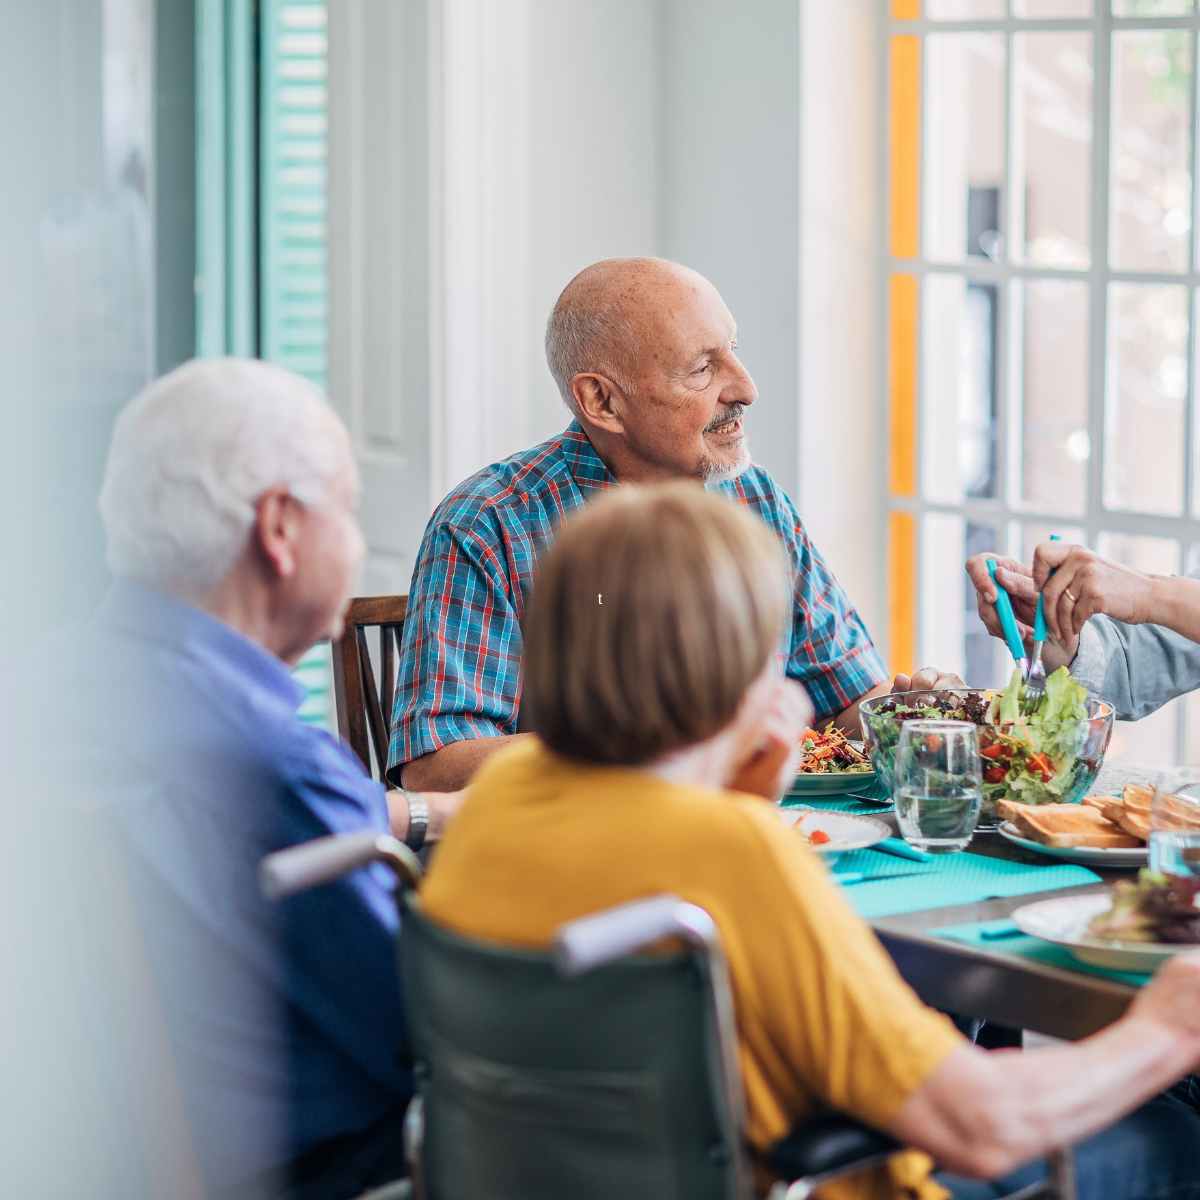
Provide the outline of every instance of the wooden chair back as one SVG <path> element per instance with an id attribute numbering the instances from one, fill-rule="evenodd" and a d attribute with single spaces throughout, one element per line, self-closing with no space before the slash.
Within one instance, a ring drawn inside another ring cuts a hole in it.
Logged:
<path id="1" fill-rule="evenodd" d="M 343 635 L 332 647 L 335 700 L 339 733 L 375 778 L 385 780 L 400 639 L 407 608 L 407 595 L 356 598 L 351 601 L 346 615 Z M 375 669 L 368 639 L 368 630 L 378 629 L 378 676 Z"/>

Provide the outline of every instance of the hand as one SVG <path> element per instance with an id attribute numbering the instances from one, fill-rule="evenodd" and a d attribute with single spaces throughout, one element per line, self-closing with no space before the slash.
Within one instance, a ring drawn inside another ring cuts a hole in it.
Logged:
<path id="1" fill-rule="evenodd" d="M 1130 1013 L 1133 1018 L 1150 1021 L 1191 1042 L 1191 1063 L 1180 1060 L 1181 1071 L 1187 1066 L 1195 1067 L 1200 1060 L 1200 949 L 1173 956 L 1163 965 L 1148 984 L 1141 989 L 1134 1000 Z"/>
<path id="2" fill-rule="evenodd" d="M 938 668 L 921 667 L 911 676 L 904 674 L 896 674 L 891 689 L 892 693 L 912 691 L 922 691 L 964 688 L 968 685 L 958 676 L 951 673 L 943 673 Z"/>
<path id="3" fill-rule="evenodd" d="M 748 757 L 738 766 L 728 784 L 730 789 L 761 796 L 776 803 L 788 789 L 798 770 L 802 753 L 801 735 L 811 725 L 814 713 L 811 701 L 802 686 L 784 677 L 772 683 L 772 692 L 760 742 Z"/>
<path id="4" fill-rule="evenodd" d="M 981 619 L 990 634 L 1001 641 L 1004 637 L 995 605 L 997 582 L 1009 594 L 1020 635 L 1027 644 L 1032 639 L 1038 593 L 1032 569 L 1013 559 L 988 553 L 973 556 L 966 562 L 966 570 L 976 590 L 978 611 Z M 1051 627 L 1051 640 L 1043 647 L 1043 661 L 1048 672 L 1073 661 L 1078 648 L 1078 639 L 1075 635 L 1060 641 Z M 993 557 L 997 564 L 996 584 L 991 580 L 986 563 Z M 1060 543 L 1046 543 L 1058 547 Z M 1049 612 L 1047 608 L 1047 620 L 1049 626 Z"/>
<path id="5" fill-rule="evenodd" d="M 1076 642 L 1083 625 L 1091 616 L 1102 613 L 1122 622 L 1137 624 L 1152 620 L 1154 581 L 1152 577 L 1104 559 L 1084 547 L 1048 541 L 1037 546 L 1033 567 L 1033 581 L 1044 597 L 1046 622 L 1051 634 L 1061 643 Z"/>

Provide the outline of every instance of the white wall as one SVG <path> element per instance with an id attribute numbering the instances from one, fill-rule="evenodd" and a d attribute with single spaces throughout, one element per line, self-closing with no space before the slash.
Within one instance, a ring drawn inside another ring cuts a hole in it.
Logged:
<path id="1" fill-rule="evenodd" d="M 386 48 L 399 19 L 391 0 L 333 0 L 331 32 L 333 390 L 369 374 L 375 403 L 390 408 L 417 456 L 382 473 L 372 454 L 364 511 L 373 552 L 373 588 L 403 590 L 427 512 L 450 486 L 480 466 L 551 435 L 568 419 L 543 363 L 544 319 L 565 282 L 598 257 L 654 253 L 685 261 L 714 279 L 739 322 L 740 349 L 761 393 L 748 425 L 753 453 L 796 498 L 814 536 L 878 635 L 883 636 L 882 452 L 879 445 L 879 204 L 876 6 L 871 0 L 760 0 L 742 5 L 706 0 L 407 0 L 405 25 L 427 24 L 428 87 L 421 99 L 395 81 L 374 87 L 372 76 L 405 71 L 413 40 Z M 427 386 L 413 381 L 412 354 L 386 350 L 386 323 L 413 306 L 416 288 L 433 316 L 426 336 Z M 387 214 L 407 211 L 397 189 L 420 186 L 412 109 L 425 105 L 428 214 L 399 224 Z M 345 313 L 374 314 L 380 331 L 370 346 L 358 341 Z M 364 200 L 351 223 L 338 199 L 347 177 L 357 177 Z M 349 105 L 337 80 L 366 80 L 371 104 Z M 339 33 L 351 11 L 362 26 L 359 49 Z M 428 274 L 412 269 L 415 237 L 428 246 Z M 360 266 L 346 263 L 357 244 Z"/>
<path id="2" fill-rule="evenodd" d="M 887 411 L 885 403 L 886 332 L 882 316 L 885 202 L 880 64 L 882 6 L 875 0 L 803 0 L 801 23 L 801 183 L 799 260 L 801 265 L 800 378 L 801 415 L 799 505 L 810 532 L 862 614 L 882 650 L 887 651 Z"/>
<path id="3" fill-rule="evenodd" d="M 656 121 L 658 5 L 637 0 L 405 0 L 332 0 L 330 18 L 331 393 L 353 427 L 364 477 L 363 518 L 370 548 L 364 591 L 404 591 L 428 513 L 448 488 L 481 466 L 554 434 L 570 419 L 546 370 L 541 346 L 545 320 L 559 291 L 574 272 L 599 257 L 654 253 L 656 241 Z"/>
<path id="4" fill-rule="evenodd" d="M 740 355 L 754 378 L 761 397 L 748 416 L 747 427 L 752 453 L 795 496 L 800 474 L 799 444 L 800 404 L 798 339 L 800 322 L 799 189 L 800 6 L 793 0 L 757 0 L 752 4 L 731 5 L 724 0 L 664 0 L 661 108 L 660 244 L 663 255 L 685 262 L 713 279 L 739 324 Z"/>

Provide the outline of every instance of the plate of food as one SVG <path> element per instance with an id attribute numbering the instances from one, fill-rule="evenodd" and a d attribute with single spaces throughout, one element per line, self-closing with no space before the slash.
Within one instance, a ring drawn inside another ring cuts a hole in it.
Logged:
<path id="1" fill-rule="evenodd" d="M 997 802 L 1004 799 L 1027 804 L 1066 804 L 1080 802 L 1096 780 L 1112 732 L 1114 713 L 1110 703 L 1089 699 L 1085 690 L 1063 667 L 1047 677 L 1045 694 L 1035 703 L 1028 699 L 1020 672 L 1015 672 L 1005 690 L 953 689 L 889 694 L 864 702 L 859 711 L 867 750 L 882 786 L 891 789 L 895 754 L 903 722 L 919 719 L 963 720 L 978 725 L 983 797 L 980 824 L 995 822 Z"/>
<path id="2" fill-rule="evenodd" d="M 1140 785 L 1128 784 L 1120 797 L 1090 795 L 1080 804 L 1031 805 L 1003 800 L 999 801 L 1000 835 L 1010 842 L 1033 852 L 1076 863 L 1114 868 L 1145 867 L 1149 859 L 1147 845 L 1153 789 Z"/>
<path id="3" fill-rule="evenodd" d="M 869 848 L 892 836 L 894 832 L 887 823 L 873 817 L 821 811 L 799 807 L 775 809 L 780 820 L 791 826 L 808 841 L 809 845 L 824 856 L 836 856 L 849 851 Z"/>
<path id="4" fill-rule="evenodd" d="M 1012 920 L 1022 932 L 1065 947 L 1083 963 L 1123 971 L 1150 973 L 1173 955 L 1200 944 L 1200 877 L 1170 877 L 1143 870 L 1136 881 L 1122 880 L 1115 884 L 1112 891 L 1054 898 L 1022 906 L 1011 913 Z"/>
<path id="5" fill-rule="evenodd" d="M 876 773 L 862 743 L 850 740 L 842 731 L 832 727 L 824 731 L 806 730 L 801 739 L 802 756 L 799 772 L 787 794 L 802 797 L 825 796 L 870 788 L 876 782 Z"/>

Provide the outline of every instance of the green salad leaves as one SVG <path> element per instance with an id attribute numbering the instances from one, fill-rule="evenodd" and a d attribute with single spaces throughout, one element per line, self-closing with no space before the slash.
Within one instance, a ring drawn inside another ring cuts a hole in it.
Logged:
<path id="1" fill-rule="evenodd" d="M 1047 677 L 1045 694 L 1030 713 L 1024 711 L 1025 685 L 1019 670 L 1015 670 L 1006 688 L 993 701 L 988 713 L 991 728 L 981 740 L 985 782 L 1010 799 L 1025 803 L 1051 803 L 1060 800 L 1071 788 L 1075 779 L 1075 766 L 1085 738 L 1088 713 L 1086 689 L 1073 678 L 1064 666 Z"/>

